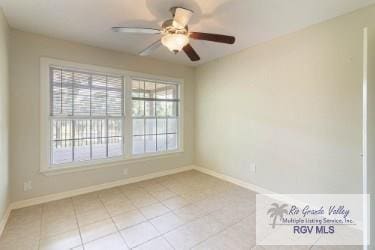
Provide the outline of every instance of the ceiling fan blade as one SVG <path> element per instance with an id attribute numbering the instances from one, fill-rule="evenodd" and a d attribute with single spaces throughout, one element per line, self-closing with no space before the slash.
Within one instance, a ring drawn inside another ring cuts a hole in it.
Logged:
<path id="1" fill-rule="evenodd" d="M 190 33 L 189 37 L 193 39 L 210 41 L 213 42 L 223 43 L 230 44 L 234 44 L 235 41 L 235 37 L 234 36 L 230 36 L 218 34 L 205 33 L 197 32 L 190 32 Z"/>
<path id="2" fill-rule="evenodd" d="M 112 27 L 112 30 L 115 32 L 133 33 L 146 34 L 160 34 L 160 30 L 151 28 L 147 28 L 133 27 Z"/>
<path id="3" fill-rule="evenodd" d="M 192 61 L 199 61 L 200 59 L 199 55 L 197 53 L 190 44 L 187 44 L 183 49 L 183 50 L 190 59 Z"/>
<path id="4" fill-rule="evenodd" d="M 184 8 L 178 7 L 177 8 L 173 8 L 171 9 L 172 13 L 174 16 L 173 22 L 173 26 L 180 29 L 185 28 L 190 20 L 193 14 L 193 11 Z"/>
<path id="5" fill-rule="evenodd" d="M 156 50 L 161 46 L 161 41 L 159 40 L 155 42 L 150 45 L 145 49 L 138 54 L 141 56 L 147 56 L 149 55 Z"/>

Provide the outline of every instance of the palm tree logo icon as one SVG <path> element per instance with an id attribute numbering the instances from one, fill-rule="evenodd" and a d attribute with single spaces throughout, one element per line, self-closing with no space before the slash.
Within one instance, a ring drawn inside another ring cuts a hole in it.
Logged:
<path id="1" fill-rule="evenodd" d="M 281 220 L 283 218 L 284 214 L 287 214 L 288 212 L 289 211 L 285 208 L 289 205 L 285 204 L 284 204 L 280 206 L 276 203 L 272 203 L 271 206 L 272 206 L 267 212 L 267 214 L 270 214 L 270 218 L 273 218 L 272 228 L 274 229 L 276 224 L 276 220 L 278 216 Z"/>

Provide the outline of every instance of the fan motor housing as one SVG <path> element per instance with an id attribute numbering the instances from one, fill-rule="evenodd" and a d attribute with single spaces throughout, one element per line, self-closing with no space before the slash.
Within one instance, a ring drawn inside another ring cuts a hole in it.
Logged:
<path id="1" fill-rule="evenodd" d="M 177 28 L 174 26 L 173 25 L 173 19 L 169 19 L 165 21 L 164 21 L 162 25 L 162 33 L 165 34 L 187 34 L 188 32 L 188 26 L 186 26 L 182 29 Z"/>

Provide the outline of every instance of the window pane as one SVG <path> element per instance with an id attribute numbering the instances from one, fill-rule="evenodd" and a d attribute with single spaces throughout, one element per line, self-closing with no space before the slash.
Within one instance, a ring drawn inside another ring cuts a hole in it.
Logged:
<path id="1" fill-rule="evenodd" d="M 156 98 L 161 99 L 165 99 L 166 97 L 166 88 L 165 86 L 167 85 L 158 83 L 156 85 Z"/>
<path id="2" fill-rule="evenodd" d="M 159 119 L 161 118 L 157 119 L 157 134 L 165 134 L 166 132 L 166 119 Z"/>
<path id="3" fill-rule="evenodd" d="M 134 100 L 132 101 L 133 107 L 132 106 L 133 112 L 133 117 L 139 117 L 144 116 L 144 101 Z"/>
<path id="4" fill-rule="evenodd" d="M 74 75 L 74 84 L 82 85 L 85 86 L 89 86 L 90 76 L 89 74 L 79 72 L 75 72 Z"/>
<path id="5" fill-rule="evenodd" d="M 52 88 L 52 105 L 53 107 L 51 109 L 52 115 L 72 115 L 73 91 L 73 89 L 71 85 L 63 85 L 57 84 L 59 85 L 54 85 Z"/>
<path id="6" fill-rule="evenodd" d="M 123 97 L 123 77 L 86 72 L 80 72 L 69 69 L 65 69 L 50 67 L 50 74 L 51 77 L 50 81 L 52 103 L 50 108 L 52 120 L 51 125 L 51 146 L 52 164 L 67 163 L 75 161 L 98 159 L 122 155 L 123 153 L 123 108 L 124 104 Z M 71 116 L 73 119 L 53 119 L 55 116 Z M 144 107 L 141 103 L 137 113 L 144 112 Z M 88 119 L 80 119 L 81 116 L 86 116 Z M 103 119 L 108 115 L 112 119 Z"/>
<path id="7" fill-rule="evenodd" d="M 107 94 L 107 111 L 108 115 L 115 116 L 121 116 L 123 115 L 122 92 L 123 91 L 108 91 Z"/>
<path id="8" fill-rule="evenodd" d="M 53 140 L 62 141 L 69 139 L 73 139 L 73 125 L 72 120 L 53 120 L 52 123 L 52 138 Z"/>
<path id="9" fill-rule="evenodd" d="M 105 89 L 106 87 L 106 76 L 100 75 L 92 75 L 92 86 L 95 87 L 102 87 L 102 89 Z"/>
<path id="10" fill-rule="evenodd" d="M 90 139 L 91 137 L 91 120 L 85 119 L 87 120 L 74 120 L 74 138 L 77 139 Z"/>
<path id="11" fill-rule="evenodd" d="M 144 81 L 136 80 L 132 80 L 132 96 L 135 97 L 144 97 Z"/>
<path id="12" fill-rule="evenodd" d="M 144 119 L 133 119 L 133 135 L 144 135 Z"/>
<path id="13" fill-rule="evenodd" d="M 177 103 L 175 102 L 167 102 L 167 116 L 170 117 L 176 117 L 177 115 Z"/>
<path id="14" fill-rule="evenodd" d="M 157 151 L 166 151 L 166 135 L 164 134 L 162 135 L 157 135 Z"/>
<path id="15" fill-rule="evenodd" d="M 145 85 L 145 97 L 150 98 L 155 98 L 155 83 L 151 82 L 147 82 L 146 80 Z"/>
<path id="16" fill-rule="evenodd" d="M 156 104 L 156 115 L 159 117 L 165 117 L 166 115 L 166 102 L 164 101 L 157 101 Z"/>
<path id="17" fill-rule="evenodd" d="M 122 137 L 112 137 L 108 138 L 108 157 L 112 157 L 121 156 L 123 153 L 123 141 Z"/>
<path id="18" fill-rule="evenodd" d="M 82 115 L 89 116 L 90 114 L 90 101 L 91 99 L 90 94 L 90 90 L 91 89 L 82 87 L 83 88 L 75 88 L 74 91 L 74 115 Z"/>
<path id="19" fill-rule="evenodd" d="M 133 154 L 140 154 L 144 153 L 144 136 L 133 136 Z"/>
<path id="20" fill-rule="evenodd" d="M 153 101 L 145 101 L 145 115 L 150 117 L 151 116 L 155 116 L 155 102 Z"/>
<path id="21" fill-rule="evenodd" d="M 166 87 L 166 98 L 169 99 L 177 99 L 177 85 L 173 84 L 167 84 Z"/>
<path id="22" fill-rule="evenodd" d="M 63 143 L 59 141 L 53 141 L 52 146 L 52 164 L 58 164 L 69 163 L 73 161 L 72 145 L 71 141 L 64 141 L 64 143 Z"/>
<path id="23" fill-rule="evenodd" d="M 62 80 L 61 78 L 63 85 L 64 83 L 67 84 L 72 84 L 73 82 L 73 72 L 65 70 L 63 70 L 61 74 Z"/>
<path id="24" fill-rule="evenodd" d="M 146 125 L 146 129 L 145 134 L 149 134 L 148 135 L 152 134 L 156 134 L 156 119 L 146 119 L 145 121 Z"/>
<path id="25" fill-rule="evenodd" d="M 106 96 L 107 94 L 105 89 L 92 89 L 91 92 L 91 115 L 95 116 L 96 115 L 100 116 L 99 115 L 103 116 L 106 115 L 107 110 L 106 109 Z"/>
<path id="26" fill-rule="evenodd" d="M 177 119 L 175 118 L 168 118 L 168 125 L 167 123 L 168 127 L 167 125 L 168 131 L 166 132 L 171 133 L 177 133 L 177 127 L 178 127 L 177 123 Z"/>
<path id="27" fill-rule="evenodd" d="M 145 137 L 146 149 L 146 151 L 147 153 L 152 152 L 156 152 L 156 136 L 154 135 L 149 135 Z"/>
<path id="28" fill-rule="evenodd" d="M 78 161 L 89 160 L 91 159 L 90 146 L 90 139 L 76 139 L 78 140 L 74 140 L 74 161 Z"/>
<path id="29" fill-rule="evenodd" d="M 120 119 L 108 119 L 108 137 L 110 137 L 117 136 L 122 137 L 122 120 Z"/>
<path id="30" fill-rule="evenodd" d="M 123 77 L 114 77 L 108 76 L 107 79 L 107 87 L 109 88 L 113 88 L 121 90 L 123 85 Z"/>
<path id="31" fill-rule="evenodd" d="M 96 119 L 92 120 L 91 131 L 92 129 L 92 138 L 103 138 L 107 136 L 107 132 L 106 127 L 107 127 L 106 120 L 102 119 Z"/>
<path id="32" fill-rule="evenodd" d="M 177 135 L 175 134 L 168 134 L 167 137 L 167 142 L 168 150 L 173 150 L 177 149 Z"/>
<path id="33" fill-rule="evenodd" d="M 99 159 L 106 158 L 107 156 L 107 138 L 100 137 L 98 138 L 93 138 L 92 141 L 92 159 Z"/>

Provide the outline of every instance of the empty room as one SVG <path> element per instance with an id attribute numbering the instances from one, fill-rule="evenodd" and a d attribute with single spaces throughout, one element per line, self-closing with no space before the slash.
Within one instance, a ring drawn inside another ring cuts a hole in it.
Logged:
<path id="1" fill-rule="evenodd" d="M 185 249 L 204 250 L 375 250 L 375 14 L 375 0 L 63 0 L 0 0 L 0 250 L 181 250 Z"/>

